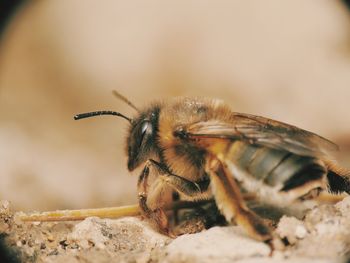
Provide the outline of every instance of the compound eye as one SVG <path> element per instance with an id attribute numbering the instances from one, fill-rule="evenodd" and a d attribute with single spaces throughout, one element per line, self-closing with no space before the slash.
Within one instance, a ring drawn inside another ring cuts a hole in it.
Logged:
<path id="1" fill-rule="evenodd" d="M 144 122 L 141 127 L 141 133 L 143 136 L 146 132 L 149 125 L 149 123 L 148 122 Z"/>
<path id="2" fill-rule="evenodd" d="M 140 132 L 141 130 L 140 138 L 139 147 L 141 147 L 142 143 L 145 141 L 146 137 L 147 137 L 152 133 L 151 124 L 147 121 L 146 121 L 141 124 L 141 127 Z"/>

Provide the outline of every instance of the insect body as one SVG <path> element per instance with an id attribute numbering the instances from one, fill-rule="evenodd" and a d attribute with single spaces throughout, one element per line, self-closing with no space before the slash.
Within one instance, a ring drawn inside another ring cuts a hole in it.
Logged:
<path id="1" fill-rule="evenodd" d="M 143 167 L 138 183 L 139 205 L 145 215 L 156 223 L 161 231 L 169 234 L 168 220 L 164 210 L 174 191 L 184 200 L 200 200 L 214 198 L 219 209 L 229 223 L 235 222 L 243 227 L 250 236 L 258 240 L 267 241 L 271 239 L 271 232 L 262 219 L 249 209 L 242 198 L 241 190 L 255 194 L 264 202 L 285 206 L 315 190 L 350 193 L 350 173 L 344 169 L 340 168 L 331 159 L 332 152 L 337 150 L 337 145 L 317 135 L 290 125 L 261 117 L 233 112 L 228 106 L 217 100 L 193 98 L 179 98 L 163 103 L 155 103 L 140 112 L 132 119 L 115 112 L 95 112 L 84 115 L 77 115 L 76 119 L 97 115 L 108 114 L 118 115 L 128 120 L 130 124 L 126 145 L 128 157 L 128 169 L 132 171 L 139 166 Z M 152 174 L 154 180 L 148 180 Z M 130 104 L 125 98 L 117 95 Z"/>

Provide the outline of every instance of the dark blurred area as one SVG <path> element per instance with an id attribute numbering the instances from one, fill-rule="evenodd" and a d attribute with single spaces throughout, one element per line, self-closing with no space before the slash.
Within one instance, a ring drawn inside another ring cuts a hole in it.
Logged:
<path id="1" fill-rule="evenodd" d="M 4 235 L 0 235 L 0 262 L 5 263 L 19 263 L 20 261 L 18 256 L 16 252 L 8 247 L 6 244 L 5 237 Z"/>
<path id="2" fill-rule="evenodd" d="M 18 9 L 27 1 L 23 0 L 2 0 L 0 3 L 0 35 L 1 35 L 12 18 Z"/>
<path id="3" fill-rule="evenodd" d="M 135 203 L 136 199 L 136 187 L 137 173 L 132 176 L 127 172 L 124 143 L 127 127 L 124 121 L 109 117 L 74 122 L 73 117 L 76 113 L 105 109 L 116 110 L 128 115 L 134 114 L 132 109 L 112 96 L 111 90 L 116 89 L 140 107 L 146 106 L 154 100 L 182 96 L 202 96 L 219 98 L 230 104 L 235 111 L 253 113 L 287 122 L 317 133 L 339 143 L 345 150 L 350 148 L 350 123 L 348 119 L 350 92 L 350 28 L 349 1 L 296 2 L 292 0 L 282 2 L 275 0 L 251 3 L 244 1 L 231 2 L 221 1 L 201 3 L 190 1 L 179 3 L 166 3 L 158 1 L 146 5 L 142 2 L 105 1 L 103 5 L 92 0 L 56 0 L 52 1 L 2 1 L 0 5 L 0 25 L 3 32 L 0 45 L 0 184 L 0 199 L 11 200 L 15 209 L 34 210 L 107 206 Z M 350 167 L 348 155 L 339 156 L 344 166 Z"/>
<path id="4" fill-rule="evenodd" d="M 350 10 L 350 0 L 343 0 L 343 1 L 349 10 Z"/>

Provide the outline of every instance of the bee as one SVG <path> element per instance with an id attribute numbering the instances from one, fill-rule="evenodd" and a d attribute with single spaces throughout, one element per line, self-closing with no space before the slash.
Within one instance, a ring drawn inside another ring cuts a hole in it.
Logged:
<path id="1" fill-rule="evenodd" d="M 170 197 L 175 191 L 183 200 L 198 201 L 213 198 L 219 210 L 228 223 L 235 223 L 244 228 L 247 234 L 257 240 L 268 242 L 272 239 L 272 231 L 262 218 L 248 208 L 241 192 L 253 193 L 263 202 L 283 207 L 299 200 L 313 192 L 350 193 L 350 172 L 338 165 L 332 156 L 338 149 L 337 145 L 318 135 L 285 123 L 263 117 L 231 111 L 229 106 L 217 99 L 191 98 L 175 98 L 165 102 L 156 102 L 145 108 L 140 110 L 118 92 L 113 93 L 136 110 L 137 114 L 132 119 L 116 111 L 99 111 L 75 115 L 75 120 L 100 115 L 113 115 L 124 118 L 129 124 L 129 131 L 126 140 L 127 165 L 129 172 L 142 167 L 137 186 L 139 206 L 145 216 L 155 222 L 161 232 L 170 235 L 169 222 L 165 209 L 168 203 L 173 201 Z M 156 179 L 149 181 L 151 175 Z"/>

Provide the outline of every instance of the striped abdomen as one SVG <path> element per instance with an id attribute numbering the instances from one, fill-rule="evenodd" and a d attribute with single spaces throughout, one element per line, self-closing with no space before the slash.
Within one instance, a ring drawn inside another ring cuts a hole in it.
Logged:
<path id="1" fill-rule="evenodd" d="M 327 169 L 321 160 L 313 157 L 301 156 L 285 151 L 273 149 L 267 147 L 250 145 L 241 141 L 233 141 L 226 153 L 225 158 L 228 162 L 232 161 L 240 170 L 245 172 L 245 176 L 251 177 L 250 180 L 279 190 L 286 191 L 303 185 L 304 183 L 309 182 L 323 178 L 327 174 Z M 236 179 L 240 181 L 240 177 Z"/>

